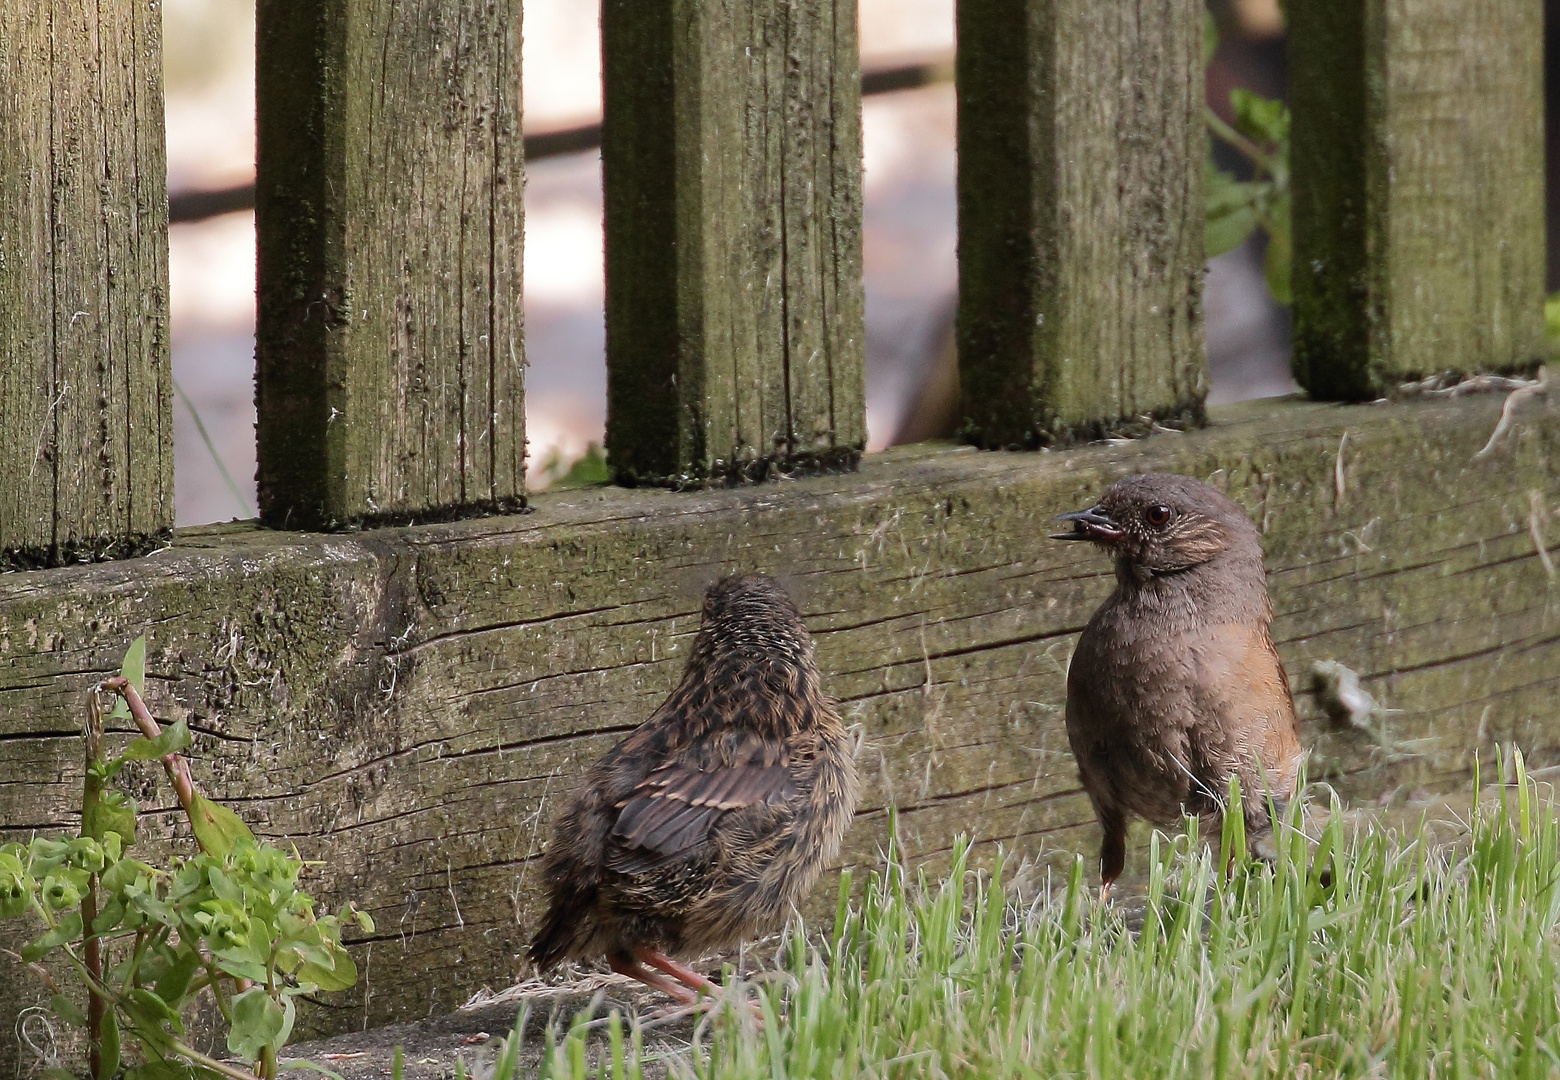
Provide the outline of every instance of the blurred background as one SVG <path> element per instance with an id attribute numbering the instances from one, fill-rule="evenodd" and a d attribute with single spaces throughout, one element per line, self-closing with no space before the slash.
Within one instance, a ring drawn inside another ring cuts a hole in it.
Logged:
<path id="1" fill-rule="evenodd" d="M 253 390 L 254 260 L 253 215 L 237 192 L 254 179 L 254 0 L 164 0 L 169 187 L 174 218 L 191 218 L 171 229 L 170 278 L 174 377 L 177 523 L 189 525 L 253 516 L 255 459 Z M 952 366 L 956 225 L 953 87 L 946 81 L 870 95 L 864 101 L 867 406 L 871 450 L 937 433 Z M 525 259 L 529 483 L 538 488 L 559 477 L 603 437 L 605 392 L 600 154 L 591 150 L 528 162 Z M 1290 393 L 1287 310 L 1274 301 L 1263 282 L 1261 233 L 1209 262 L 1205 306 L 1212 403 Z M 524 103 L 527 134 L 570 128 L 600 119 L 597 5 L 586 0 L 524 0 Z M 1283 20 L 1277 0 L 1209 0 L 1221 42 L 1208 71 L 1208 104 L 1230 122 L 1230 90 L 1241 85 L 1269 97 L 1282 97 L 1284 84 Z M 954 0 L 859 0 L 863 71 L 947 63 L 954 45 Z M 1222 166 L 1243 176 L 1244 163 L 1221 147 L 1214 150 Z"/>

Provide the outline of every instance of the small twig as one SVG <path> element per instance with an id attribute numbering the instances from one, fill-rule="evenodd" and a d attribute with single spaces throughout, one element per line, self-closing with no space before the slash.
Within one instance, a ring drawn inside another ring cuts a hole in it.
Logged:
<path id="1" fill-rule="evenodd" d="M 1274 178 L 1278 178 L 1278 171 L 1275 160 L 1255 143 L 1225 121 L 1213 109 L 1204 106 L 1205 121 L 1216 135 Z"/>
<path id="2" fill-rule="evenodd" d="M 1341 507 L 1344 502 L 1346 494 L 1346 486 L 1344 466 L 1344 455 L 1348 434 L 1347 430 L 1341 436 L 1336 458 L 1334 471 L 1335 489 L 1335 507 Z"/>
<path id="3" fill-rule="evenodd" d="M 1548 515 L 1543 503 L 1541 493 L 1535 490 L 1529 490 L 1530 510 L 1528 525 L 1530 535 L 1534 543 L 1540 560 L 1548 576 L 1552 581 L 1556 576 L 1556 569 L 1544 541 L 1543 526 L 1547 521 Z"/>
<path id="4" fill-rule="evenodd" d="M 246 519 L 253 519 L 256 515 L 228 470 L 204 424 L 201 416 L 193 402 L 175 379 L 172 384 L 177 396 L 184 404 L 195 424 L 198 432 L 230 493 L 234 498 Z"/>
<path id="5" fill-rule="evenodd" d="M 1522 398 L 1545 395 L 1547 389 L 1545 368 L 1540 366 L 1535 379 L 1510 392 L 1504 402 L 1500 418 L 1495 429 L 1486 445 L 1473 456 L 1475 460 L 1483 458 L 1489 454 L 1509 428 L 1515 413 L 1516 406 Z"/>

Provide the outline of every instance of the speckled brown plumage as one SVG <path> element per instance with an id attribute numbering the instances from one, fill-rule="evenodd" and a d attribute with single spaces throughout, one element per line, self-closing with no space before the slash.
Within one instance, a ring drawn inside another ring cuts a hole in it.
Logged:
<path id="1" fill-rule="evenodd" d="M 847 739 L 833 702 L 822 691 L 811 638 L 784 590 L 770 578 L 754 575 L 725 578 L 707 590 L 702 623 L 680 684 L 649 720 L 590 768 L 555 824 L 543 869 L 550 892 L 549 909 L 531 944 L 531 956 L 542 971 L 565 959 L 606 958 L 612 967 L 685 1001 L 709 982 L 672 958 L 731 948 L 743 939 L 777 929 L 837 852 L 857 802 L 857 778 Z M 641 961 L 674 976 L 680 986 L 640 967 Z"/>
<path id="2" fill-rule="evenodd" d="M 1066 720 L 1069 741 L 1084 785 L 1102 827 L 1101 872 L 1105 893 L 1124 866 L 1126 823 L 1131 814 L 1168 826 L 1188 812 L 1218 822 L 1231 775 L 1239 776 L 1248 828 L 1259 843 L 1269 828 L 1266 796 L 1282 807 L 1292 791 L 1303 755 L 1291 691 L 1269 631 L 1272 614 L 1258 529 L 1238 505 L 1208 485 L 1183 476 L 1143 473 L 1111 484 L 1094 508 L 1060 516 L 1075 528 L 1054 538 L 1088 540 L 1108 549 L 1115 559 L 1117 587 L 1084 628 L 1069 666 Z"/>

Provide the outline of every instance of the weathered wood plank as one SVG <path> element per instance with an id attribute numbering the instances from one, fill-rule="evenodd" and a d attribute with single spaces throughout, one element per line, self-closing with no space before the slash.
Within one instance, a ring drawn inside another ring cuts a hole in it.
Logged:
<path id="1" fill-rule="evenodd" d="M 0 12 L 0 257 L 0 461 L 0 566 L 50 564 L 136 552 L 173 526 L 171 372 L 167 336 L 167 202 L 162 109 L 160 11 L 151 0 L 104 0 L 99 4 L 6 5 Z"/>
<path id="2" fill-rule="evenodd" d="M 609 462 L 620 482 L 673 484 L 850 466 L 865 446 L 860 97 L 854 0 L 656 0 L 606 0 L 602 17 L 604 72 L 603 170 L 605 195 Z"/>
<path id="3" fill-rule="evenodd" d="M 1352 799 L 1462 783 L 1473 752 L 1514 738 L 1536 766 L 1560 763 L 1552 703 L 1560 685 L 1560 634 L 1530 515 L 1560 500 L 1554 454 L 1560 414 L 1535 408 L 1495 452 L 1475 460 L 1499 416 L 1499 399 L 1377 407 L 1268 403 L 1214 412 L 1212 430 L 1042 455 L 913 448 L 866 459 L 858 475 L 699 493 L 606 489 L 539 496 L 531 515 L 328 537 L 227 528 L 179 533 L 174 547 L 138 561 L 0 577 L 0 837 L 69 826 L 79 801 L 80 751 L 71 737 L 87 686 L 116 668 L 126 643 L 143 630 L 151 637 L 149 698 L 160 716 L 191 721 L 198 776 L 264 834 L 322 860 L 317 887 L 333 903 L 352 897 L 375 914 L 379 935 L 354 944 L 364 986 L 308 1018 L 311 1030 L 423 1015 L 523 973 L 522 945 L 539 909 L 536 863 L 548 819 L 582 767 L 645 717 L 678 679 L 706 583 L 722 570 L 759 569 L 785 577 L 815 635 L 827 686 L 858 733 L 867 792 L 841 861 L 870 864 L 886 838 L 886 806 L 896 803 L 907 856 L 939 867 L 958 832 L 973 833 L 986 860 L 999 841 L 1042 866 L 1094 848 L 1094 822 L 1069 758 L 1062 717 L 1065 670 L 1076 634 L 1110 587 L 1110 568 L 1098 554 L 1045 540 L 1052 514 L 1086 504 L 1115 475 L 1157 467 L 1221 482 L 1265 527 L 1280 650 L 1298 687 L 1313 660 L 1335 658 L 1358 670 L 1387 707 L 1392 752 L 1327 724 L 1302 694 L 1314 769 Z M 35 993 L 21 978 L 0 977 L 0 1019 Z M 1560 528 L 1538 521 L 1545 544 L 1560 542 Z"/>
<path id="4" fill-rule="evenodd" d="M 1346 4 L 1323 0 L 1295 0 L 1286 10 L 1290 25 L 1293 186 L 1295 375 L 1317 399 L 1364 400 L 1390 394 L 1405 380 L 1441 371 L 1526 369 L 1546 354 L 1542 310 L 1545 273 L 1543 177 L 1543 6 L 1540 0 L 1375 0 Z"/>
<path id="5" fill-rule="evenodd" d="M 966 437 L 981 446 L 1019 448 L 1065 444 L 1110 432 L 1143 433 L 1154 419 L 1183 423 L 1200 419 L 1207 385 L 1201 318 L 1203 247 L 1202 162 L 1205 150 L 1201 45 L 1203 6 L 1193 0 L 1058 4 L 1045 0 L 960 0 L 957 7 L 958 171 L 960 292 L 958 339 Z"/>
<path id="6" fill-rule="evenodd" d="M 524 503 L 524 438 L 521 262 L 524 173 L 520 97 L 520 3 L 516 0 L 380 2 L 263 0 L 257 8 L 258 474 L 261 520 L 280 527 L 327 527 L 368 520 L 427 520 L 477 510 L 515 509 Z"/>

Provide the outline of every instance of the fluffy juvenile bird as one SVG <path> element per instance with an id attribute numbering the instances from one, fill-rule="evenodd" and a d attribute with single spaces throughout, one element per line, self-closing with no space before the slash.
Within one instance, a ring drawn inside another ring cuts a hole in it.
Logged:
<path id="1" fill-rule="evenodd" d="M 543 865 L 550 893 L 549 911 L 530 944 L 531 957 L 543 971 L 563 960 L 605 957 L 612 968 L 688 1004 L 716 984 L 676 959 L 733 947 L 740 940 L 778 928 L 837 852 L 856 805 L 858 781 L 847 739 L 833 701 L 824 694 L 810 636 L 784 589 L 768 576 L 729 576 L 707 590 L 702 623 L 681 682 L 650 719 L 590 768 L 558 820 Z"/>
<path id="2" fill-rule="evenodd" d="M 1081 777 L 1103 831 L 1101 854 L 1102 900 L 1124 867 L 1127 817 L 1135 814 L 1157 824 L 1173 824 L 1185 813 L 1220 821 L 1231 775 L 1239 777 L 1247 826 L 1255 840 L 1269 831 L 1267 795 L 1281 808 L 1291 793 L 1303 755 L 1291 690 L 1270 634 L 1272 607 L 1267 589 L 1259 531 L 1239 506 L 1207 484 L 1175 474 L 1140 474 L 1113 483 L 1093 508 L 1058 516 L 1074 528 L 1052 538 L 1090 541 L 1114 556 L 1117 587 L 1083 629 L 1069 668 L 1065 726 Z"/>

